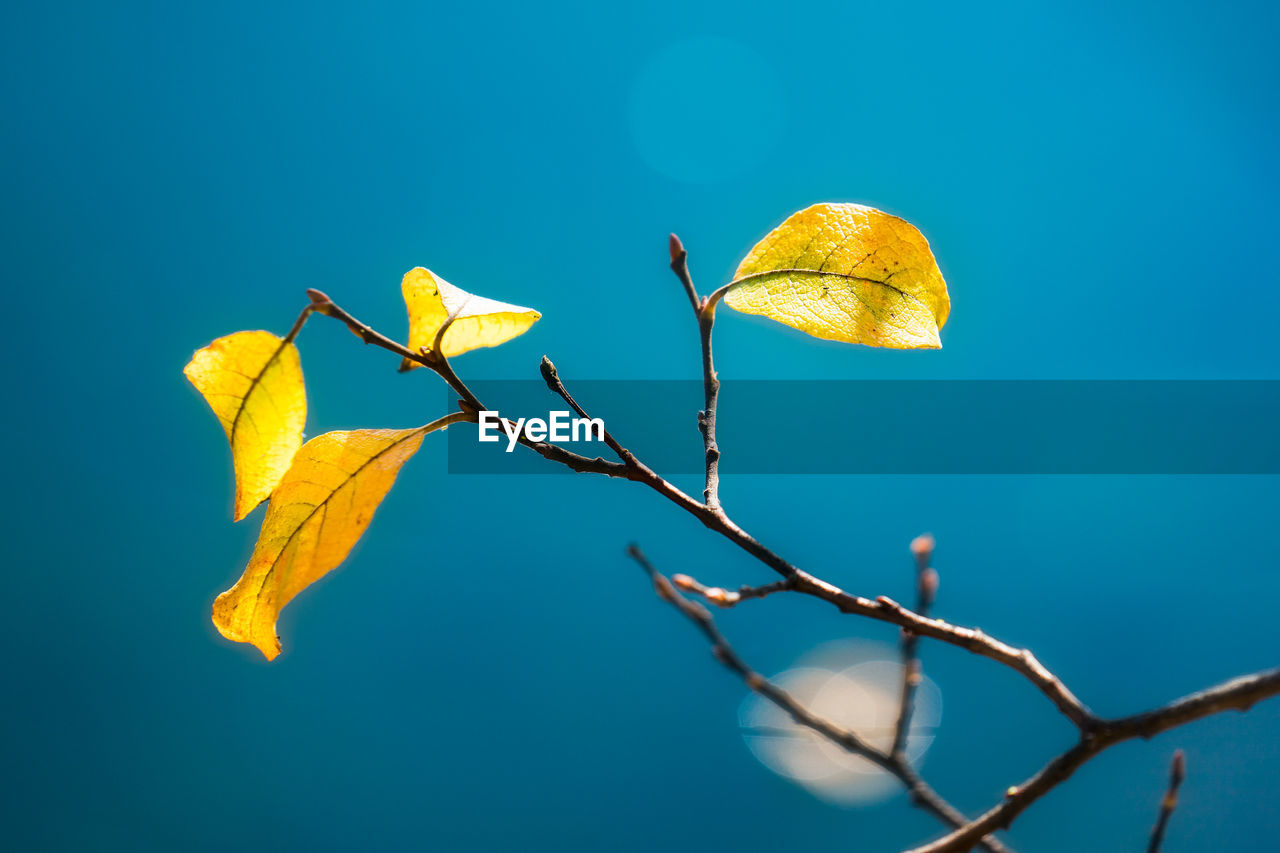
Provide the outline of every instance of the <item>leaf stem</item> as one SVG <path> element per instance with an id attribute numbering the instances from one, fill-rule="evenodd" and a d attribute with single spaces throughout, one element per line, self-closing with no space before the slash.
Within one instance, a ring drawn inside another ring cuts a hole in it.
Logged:
<path id="1" fill-rule="evenodd" d="M 430 433 L 441 429 L 445 429 L 450 426 L 457 423 L 468 422 L 475 423 L 475 412 L 465 411 L 454 412 L 432 421 L 424 425 L 420 428 L 426 433 Z"/>
<path id="2" fill-rule="evenodd" d="M 283 340 L 284 344 L 292 343 L 298 336 L 310 315 L 317 309 L 315 303 L 311 303 L 303 309 L 286 335 Z"/>
<path id="3" fill-rule="evenodd" d="M 714 291 L 708 296 L 703 304 L 702 312 L 706 313 L 713 313 L 717 305 L 723 298 L 731 288 L 743 280 L 736 280 L 721 287 Z"/>

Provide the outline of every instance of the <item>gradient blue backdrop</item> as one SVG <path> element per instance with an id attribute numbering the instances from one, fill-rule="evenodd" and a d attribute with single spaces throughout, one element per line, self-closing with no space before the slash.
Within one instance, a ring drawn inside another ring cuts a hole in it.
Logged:
<path id="1" fill-rule="evenodd" d="M 936 827 L 903 799 L 851 812 L 823 805 L 756 764 L 735 727 L 742 687 L 712 663 L 700 638 L 655 599 L 621 548 L 636 538 L 666 570 L 712 565 L 707 581 L 763 582 L 762 568 L 638 486 L 581 477 L 445 477 L 442 442 L 427 442 L 347 565 L 293 603 L 280 624 L 287 652 L 272 666 L 213 632 L 208 606 L 241 572 L 261 517 L 231 525 L 229 453 L 214 420 L 180 373 L 192 350 L 234 329 L 286 329 L 312 286 L 327 290 L 368 322 L 401 335 L 400 274 L 423 263 L 468 288 L 543 310 L 544 320 L 513 344 L 458 359 L 471 377 L 532 378 L 545 351 L 568 377 L 694 378 L 697 349 L 683 293 L 666 270 L 666 233 L 682 234 L 703 287 L 724 281 L 748 246 L 790 211 L 820 200 L 858 200 L 910 217 L 934 243 L 955 305 L 941 352 L 881 352 L 820 342 L 752 318 L 726 314 L 716 330 L 723 375 L 754 378 L 1277 378 L 1277 11 L 1264 3 L 873 4 L 800 2 L 780 4 L 206 4 L 8 4 L 2 14 L 4 352 L 8 405 L 5 423 L 2 818 L 9 849 L 890 850 L 930 837 Z M 800 564 L 864 594 L 909 595 L 908 540 L 925 529 L 939 536 L 940 614 L 1033 648 L 1101 713 L 1128 713 L 1277 660 L 1274 477 L 727 478 L 724 503 L 750 531 Z M 1265 849 L 1280 832 L 1280 702 L 1107 753 L 1019 821 L 1009 839 L 1029 851 L 1140 850 L 1175 746 L 1187 749 L 1191 771 L 1168 851 Z M 983 809 L 1070 741 L 1070 728 L 1017 676 L 957 650 L 928 644 L 924 664 L 945 694 L 944 726 L 925 763 L 931 780 L 965 810 Z M 318 320 L 300 341 L 311 397 L 310 435 L 338 427 L 415 425 L 441 411 L 432 376 L 395 374 L 393 358 Z M 893 642 L 892 630 L 841 617 L 816 602 L 777 600 L 725 614 L 724 627 L 750 662 L 774 673 L 826 638 L 857 636 Z M 877 428 L 871 419 L 829 437 L 846 442 Z M 786 436 L 754 436 L 792 454 Z"/>

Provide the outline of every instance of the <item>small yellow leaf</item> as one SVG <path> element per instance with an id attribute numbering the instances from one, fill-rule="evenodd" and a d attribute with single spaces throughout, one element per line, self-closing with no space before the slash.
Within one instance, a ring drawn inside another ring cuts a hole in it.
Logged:
<path id="1" fill-rule="evenodd" d="M 402 292 L 408 310 L 410 327 L 408 347 L 416 352 L 424 347 L 431 348 L 438 331 L 450 314 L 456 312 L 457 316 L 443 337 L 441 348 L 445 357 L 452 357 L 474 349 L 497 346 L 525 332 L 541 317 L 539 311 L 504 303 L 467 293 L 424 268 L 418 267 L 409 271 L 402 279 Z M 400 370 L 408 370 L 421 366 L 408 359 L 403 359 Z"/>
<path id="2" fill-rule="evenodd" d="M 363 534 L 378 506 L 394 483 L 403 464 L 417 452 L 425 434 L 466 417 L 458 413 L 419 428 L 404 430 L 377 429 L 327 433 L 305 443 L 272 497 L 254 550 L 242 577 L 213 603 L 213 622 L 227 639 L 254 644 L 271 661 L 282 649 L 274 628 L 280 611 L 302 590 L 340 564 Z"/>
<path id="3" fill-rule="evenodd" d="M 819 338 L 890 348 L 940 348 L 939 331 L 946 321 L 950 305 L 946 285 L 925 237 L 910 223 L 879 210 L 855 204 L 822 203 L 793 214 L 752 249 L 735 272 L 735 284 L 724 295 L 726 305 L 744 313 L 763 315 Z"/>
<path id="4" fill-rule="evenodd" d="M 266 331 L 244 331 L 220 338 L 195 353 L 183 372 L 206 400 L 225 429 L 231 447 L 236 480 L 236 491 L 233 519 L 239 521 L 270 495 L 283 476 L 301 445 L 306 416 L 306 397 L 298 350 L 294 344 Z"/>

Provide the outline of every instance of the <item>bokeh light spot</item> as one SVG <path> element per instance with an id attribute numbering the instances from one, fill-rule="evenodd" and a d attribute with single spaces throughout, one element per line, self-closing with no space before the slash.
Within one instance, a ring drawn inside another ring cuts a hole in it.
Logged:
<path id="1" fill-rule="evenodd" d="M 891 649 L 872 645 L 840 642 L 821 647 L 771 680 L 816 714 L 856 734 L 872 747 L 887 751 L 891 745 L 899 709 L 902 668 Z M 901 788 L 900 782 L 867 760 L 852 754 L 809 729 L 800 726 L 770 701 L 752 693 L 741 705 L 739 719 L 746 744 L 756 758 L 775 773 L 799 785 L 826 802 L 844 807 L 886 799 Z M 935 685 L 924 677 L 918 688 L 906 749 L 908 758 L 917 764 L 933 741 L 933 732 L 941 721 L 941 694 Z"/>

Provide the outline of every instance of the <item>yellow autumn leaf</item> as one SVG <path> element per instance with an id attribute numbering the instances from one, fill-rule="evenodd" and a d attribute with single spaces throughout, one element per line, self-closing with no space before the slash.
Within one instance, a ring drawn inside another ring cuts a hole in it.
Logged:
<path id="1" fill-rule="evenodd" d="M 726 305 L 741 312 L 762 315 L 819 338 L 890 348 L 940 348 L 939 331 L 946 322 L 950 305 L 946 285 L 925 237 L 911 223 L 876 209 L 854 204 L 822 203 L 793 214 L 752 249 L 736 270 L 734 283 L 723 296 Z"/>
<path id="2" fill-rule="evenodd" d="M 457 314 L 442 340 L 441 349 L 445 357 L 452 357 L 474 349 L 496 346 L 522 334 L 542 316 L 538 311 L 470 294 L 424 268 L 418 266 L 404 275 L 402 282 L 402 292 L 408 311 L 410 327 L 408 347 L 417 353 L 422 347 L 432 348 L 437 333 L 451 313 Z M 408 359 L 403 359 L 400 370 L 408 370 L 421 366 Z"/>
<path id="3" fill-rule="evenodd" d="M 457 412 L 425 426 L 406 430 L 373 429 L 326 433 L 305 443 L 272 497 L 254 550 L 242 577 L 213 603 L 213 623 L 224 636 L 234 641 L 252 643 L 271 661 L 282 649 L 275 628 L 279 613 L 298 593 L 340 564 L 362 535 L 405 462 L 417 452 L 425 434 L 468 417 Z"/>
<path id="4" fill-rule="evenodd" d="M 224 429 L 231 445 L 236 484 L 233 518 L 238 522 L 269 496 L 284 475 L 301 444 L 306 417 L 306 396 L 297 346 L 267 331 L 244 331 L 220 338 L 195 353 L 183 373 L 208 402 Z"/>

